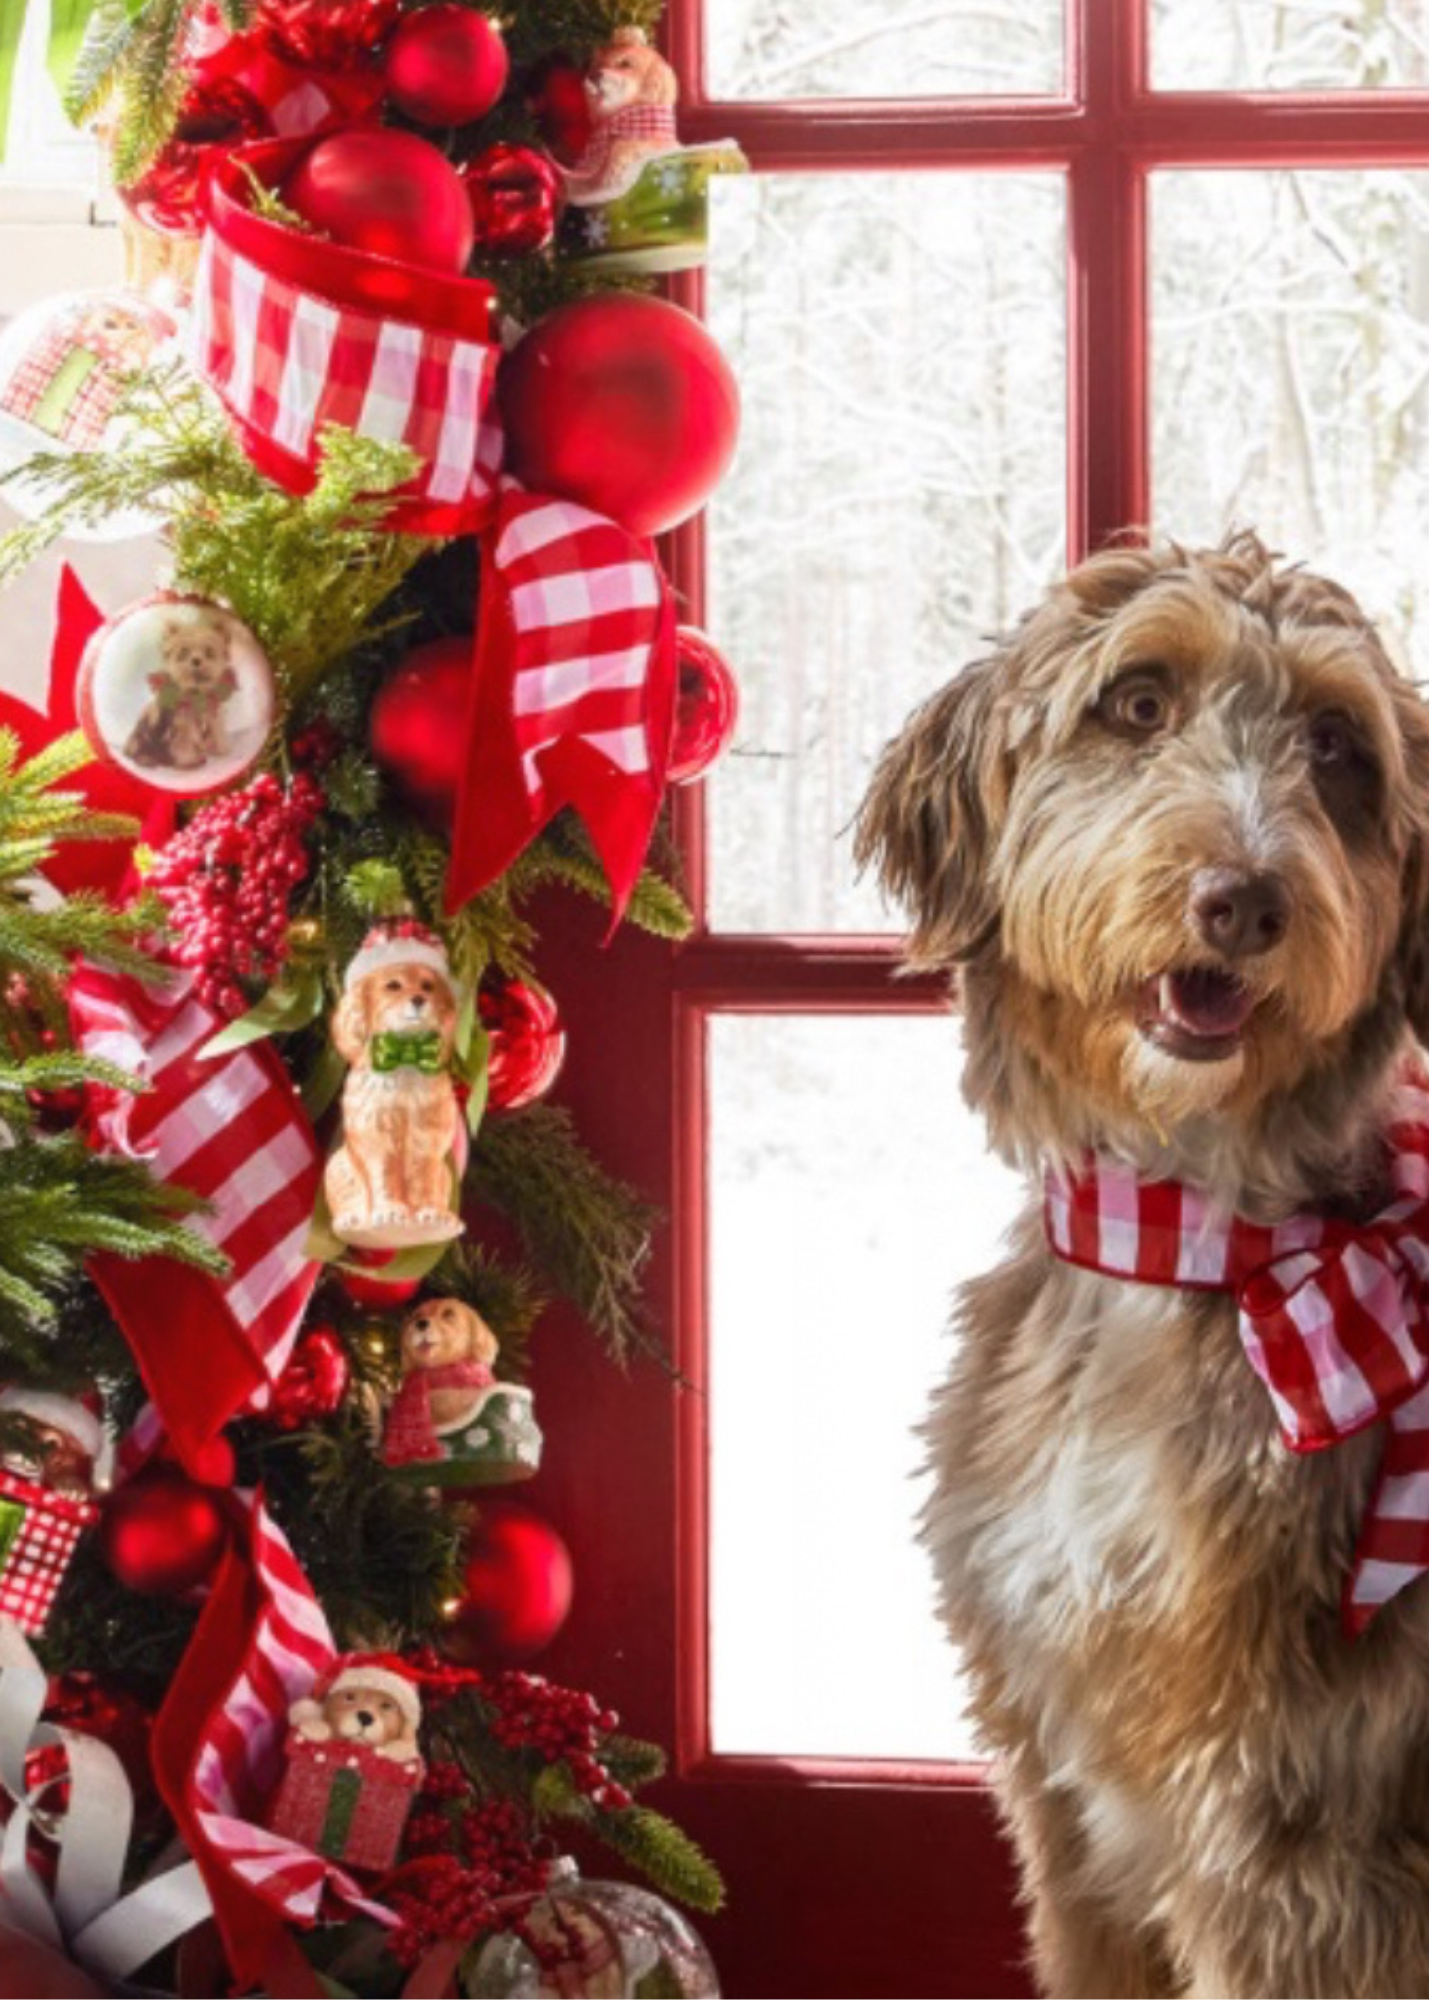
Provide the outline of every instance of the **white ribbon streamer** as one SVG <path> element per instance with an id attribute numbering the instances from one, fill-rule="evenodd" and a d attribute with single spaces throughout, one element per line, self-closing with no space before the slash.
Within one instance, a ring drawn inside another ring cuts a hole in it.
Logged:
<path id="1" fill-rule="evenodd" d="M 120 1981 L 204 1919 L 212 1907 L 196 1865 L 190 1860 L 146 1881 L 128 1895 L 119 1895 L 135 1812 L 132 1789 L 116 1753 L 95 1738 L 42 1723 L 48 1680 L 16 1621 L 0 1615 L 0 1782 L 12 1805 L 0 1844 L 0 1915 L 105 1980 Z M 68 1765 L 69 1805 L 59 1821 L 39 1818 L 43 1787 L 33 1794 L 25 1776 L 25 1761 L 38 1750 L 62 1745 Z M 59 1846 L 53 1900 L 28 1858 L 28 1835 L 33 1822 Z"/>

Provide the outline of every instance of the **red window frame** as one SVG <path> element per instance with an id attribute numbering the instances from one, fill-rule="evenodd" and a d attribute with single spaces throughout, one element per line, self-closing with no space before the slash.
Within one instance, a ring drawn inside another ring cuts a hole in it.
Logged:
<path id="1" fill-rule="evenodd" d="M 1010 1865 L 997 1837 L 981 1768 L 715 1755 L 708 1730 L 707 1097 L 705 1024 L 713 1013 L 931 1013 L 947 1004 L 938 983 L 896 981 L 896 938 L 716 935 L 705 926 L 705 805 L 698 786 L 675 795 L 672 819 L 699 925 L 693 940 L 675 950 L 628 932 L 592 961 L 599 924 L 561 910 L 544 970 L 566 1002 L 574 1033 L 565 1093 L 599 1152 L 660 1203 L 669 1219 L 650 1269 L 650 1300 L 678 1373 L 646 1366 L 619 1380 L 573 1334 L 537 1381 L 555 1447 L 540 1497 L 573 1544 L 581 1587 L 569 1628 L 543 1665 L 598 1686 L 634 1726 L 672 1746 L 665 1805 L 714 1852 L 730 1884 L 730 1912 L 704 1924 L 728 1993 L 750 1995 L 998 1994 L 1026 1991 Z M 682 134 L 689 142 L 735 136 L 757 172 L 1033 168 L 1061 172 L 1067 189 L 1067 552 L 1070 561 L 1150 517 L 1147 184 L 1157 168 L 1429 165 L 1429 93 L 1186 93 L 1151 91 L 1147 55 L 1149 0 L 1066 0 L 1066 88 L 1050 98 L 729 103 L 707 97 L 703 10 L 719 0 L 670 0 L 666 46 L 683 80 Z M 671 538 L 666 558 L 689 621 L 702 622 L 704 537 L 698 521 Z M 674 296 L 698 313 L 704 284 L 697 273 L 675 281 Z"/>

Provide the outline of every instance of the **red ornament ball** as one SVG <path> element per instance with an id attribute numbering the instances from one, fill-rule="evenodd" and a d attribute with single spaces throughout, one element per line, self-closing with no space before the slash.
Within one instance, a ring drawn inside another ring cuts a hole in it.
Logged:
<path id="1" fill-rule="evenodd" d="M 440 1643 L 444 1654 L 464 1664 L 527 1659 L 553 1641 L 569 1613 L 574 1587 L 573 1565 L 568 1546 L 554 1528 L 532 1510 L 507 1503 L 484 1504 L 469 1537 L 463 1571 L 464 1596 L 450 1618 Z"/>
<path id="2" fill-rule="evenodd" d="M 556 1080 L 565 1056 L 566 1036 L 555 1001 L 545 990 L 511 979 L 497 986 L 483 987 L 478 994 L 478 1015 L 490 1038 L 488 1069 L 488 1101 L 493 1109 L 518 1109 L 542 1097 Z"/>
<path id="3" fill-rule="evenodd" d="M 319 1325 L 303 1332 L 275 1386 L 265 1417 L 280 1431 L 295 1431 L 334 1414 L 342 1404 L 351 1379 L 351 1365 L 346 1346 L 334 1328 Z"/>
<path id="4" fill-rule="evenodd" d="M 563 163 L 574 166 L 589 145 L 593 129 L 591 96 L 586 87 L 586 71 L 576 64 L 558 56 L 530 76 L 526 88 L 526 104 L 546 141 Z"/>
<path id="5" fill-rule="evenodd" d="M 361 1272 L 337 1266 L 333 1272 L 341 1289 L 352 1303 L 375 1310 L 395 1309 L 412 1301 L 421 1289 L 422 1280 L 418 1278 L 388 1278 L 383 1276 L 383 1269 L 398 1253 L 348 1247 L 347 1257 L 365 1267 Z"/>
<path id="6" fill-rule="evenodd" d="M 454 0 L 439 0 L 403 15 L 389 47 L 384 68 L 389 95 L 402 112 L 419 124 L 442 127 L 461 126 L 484 116 L 501 98 L 509 73 L 509 59 L 500 31 L 489 18 Z"/>
<path id="7" fill-rule="evenodd" d="M 672 783 L 686 783 L 703 776 L 729 745 L 738 723 L 739 687 L 727 662 L 703 633 L 692 627 L 678 627 L 676 637 L 678 685 L 676 714 L 666 779 Z"/>
<path id="8" fill-rule="evenodd" d="M 118 1489 L 106 1503 L 97 1531 L 99 1549 L 111 1572 L 129 1589 L 145 1595 L 178 1596 L 209 1578 L 226 1546 L 228 1527 L 217 1490 L 197 1484 L 176 1468 L 161 1466 L 140 1473 Z"/>
<path id="9" fill-rule="evenodd" d="M 465 759 L 465 733 L 462 726 L 474 665 L 474 640 L 469 635 L 432 641 L 414 649 L 385 683 L 372 706 L 370 742 L 377 764 L 393 779 L 409 803 L 442 829 L 450 827 Z"/>
<path id="10" fill-rule="evenodd" d="M 365 61 L 372 49 L 390 33 L 400 14 L 400 0 L 260 0 L 253 23 L 258 42 L 276 54 L 304 66 L 328 69 L 351 68 Z"/>
<path id="11" fill-rule="evenodd" d="M 508 436 L 507 469 L 531 489 L 571 500 L 611 517 L 635 535 L 653 535 L 674 527 L 701 508 L 732 459 L 738 430 L 739 392 L 726 360 L 700 322 L 676 306 L 644 295 L 607 295 L 562 306 L 540 321 L 502 364 L 497 387 Z"/>
<path id="12" fill-rule="evenodd" d="M 458 171 L 436 147 L 416 134 L 376 127 L 348 129 L 319 140 L 286 176 L 281 196 L 304 220 L 342 244 L 365 253 L 458 275 L 464 270 L 472 252 L 474 233 L 469 200 Z"/>
<path id="13" fill-rule="evenodd" d="M 491 255 L 529 254 L 547 246 L 553 238 L 561 199 L 561 172 L 546 155 L 530 147 L 499 142 L 469 162 L 462 171 L 471 202 L 477 248 Z"/>

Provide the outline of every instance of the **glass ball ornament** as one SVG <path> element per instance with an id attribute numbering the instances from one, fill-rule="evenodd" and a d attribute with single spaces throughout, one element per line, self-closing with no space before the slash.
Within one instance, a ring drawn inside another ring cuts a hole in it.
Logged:
<path id="1" fill-rule="evenodd" d="M 40 453 L 77 456 L 91 452 L 117 453 L 138 427 L 138 419 L 122 409 L 128 379 L 159 361 L 176 341 L 176 323 L 155 304 L 119 289 L 64 293 L 40 301 L 15 317 L 0 335 L 0 470 L 12 471 Z M 132 539 L 155 530 L 161 516 L 128 508 L 97 521 L 66 527 L 67 539 L 98 543 Z M 53 492 L 21 475 L 6 482 L 4 500 L 25 519 L 37 518 L 52 503 Z"/>
<path id="2" fill-rule="evenodd" d="M 739 687 L 727 662 L 704 634 L 694 627 L 680 626 L 676 633 L 678 692 L 667 779 L 672 784 L 690 783 L 704 776 L 732 742 L 739 718 Z"/>
<path id="3" fill-rule="evenodd" d="M 545 1996 L 587 1996 L 589 2000 L 609 2000 L 646 1993 L 677 1996 L 682 2000 L 718 2000 L 719 1984 L 713 1961 L 699 1936 L 684 1917 L 655 1893 L 624 1882 L 582 1879 L 571 1860 L 556 1863 L 549 1888 L 526 1915 L 524 1929 L 542 1951 L 540 1960 L 521 1937 L 504 1932 L 486 1942 L 466 1977 L 465 1992 L 476 2000 L 513 1996 L 515 2000 L 545 2000 Z"/>

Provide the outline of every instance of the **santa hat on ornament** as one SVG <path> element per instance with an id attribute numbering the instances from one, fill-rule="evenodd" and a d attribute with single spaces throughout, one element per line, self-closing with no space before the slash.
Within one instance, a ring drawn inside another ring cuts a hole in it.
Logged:
<path id="1" fill-rule="evenodd" d="M 337 1659 L 318 1679 L 312 1691 L 312 1699 L 320 1705 L 331 1694 L 347 1689 L 369 1689 L 381 1692 L 394 1701 L 413 1732 L 417 1730 L 421 1721 L 421 1704 L 419 1692 L 411 1671 L 398 1655 L 389 1652 L 348 1653 Z"/>
<path id="2" fill-rule="evenodd" d="M 402 919 L 376 926 L 368 932 L 359 950 L 347 967 L 344 977 L 344 991 L 350 991 L 370 973 L 391 966 L 418 964 L 434 970 L 452 990 L 455 984 L 447 954 L 439 938 L 425 926 L 412 919 Z"/>
<path id="3" fill-rule="evenodd" d="M 98 1460 L 105 1449 L 106 1439 L 102 1421 L 103 1407 L 98 1391 L 92 1388 L 75 1397 L 12 1385 L 0 1391 L 0 1415 L 16 1415 L 45 1426 L 72 1438 L 89 1459 Z"/>

